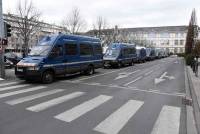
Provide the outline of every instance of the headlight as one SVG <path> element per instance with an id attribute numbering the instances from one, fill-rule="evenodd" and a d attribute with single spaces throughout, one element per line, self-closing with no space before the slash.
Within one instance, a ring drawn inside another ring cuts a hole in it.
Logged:
<path id="1" fill-rule="evenodd" d="M 27 70 L 35 70 L 35 71 L 39 70 L 39 67 L 38 66 L 35 66 L 31 67 L 27 67 Z"/>

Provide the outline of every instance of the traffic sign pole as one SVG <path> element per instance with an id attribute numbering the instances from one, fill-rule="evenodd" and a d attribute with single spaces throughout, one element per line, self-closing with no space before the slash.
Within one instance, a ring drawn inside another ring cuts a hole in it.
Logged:
<path id="1" fill-rule="evenodd" d="M 0 45 L 1 49 L 0 56 L 0 78 L 5 78 L 5 67 L 4 63 L 5 65 L 4 60 L 4 53 L 5 49 L 4 51 L 3 39 L 5 35 L 4 32 L 4 28 L 3 15 L 2 4 L 2 0 L 0 0 L 0 40 L 1 38 Z"/>

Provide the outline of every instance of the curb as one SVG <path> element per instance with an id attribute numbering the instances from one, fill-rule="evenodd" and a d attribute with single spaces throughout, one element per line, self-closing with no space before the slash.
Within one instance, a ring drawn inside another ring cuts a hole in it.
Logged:
<path id="1" fill-rule="evenodd" d="M 200 134 L 200 109 L 196 94 L 195 92 L 194 85 L 193 85 L 191 76 L 187 66 L 185 66 L 185 79 L 186 95 L 190 98 L 192 98 L 192 106 L 186 106 L 187 118 L 187 134 Z"/>

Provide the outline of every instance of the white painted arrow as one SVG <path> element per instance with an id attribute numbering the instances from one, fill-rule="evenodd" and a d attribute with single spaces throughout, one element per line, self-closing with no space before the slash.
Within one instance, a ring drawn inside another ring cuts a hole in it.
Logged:
<path id="1" fill-rule="evenodd" d="M 164 76 L 167 78 L 170 80 L 172 80 L 176 78 L 173 76 Z"/>
<path id="2" fill-rule="evenodd" d="M 161 82 L 165 81 L 165 79 L 157 78 L 155 78 L 154 83 L 157 84 Z"/>
<path id="3" fill-rule="evenodd" d="M 167 79 L 172 80 L 176 78 L 173 76 L 167 76 L 167 72 L 164 72 L 161 76 L 160 78 L 155 78 L 154 82 L 155 84 L 159 84 L 161 82 L 165 81 L 164 77 L 165 78 L 169 78 Z"/>
<path id="4" fill-rule="evenodd" d="M 113 80 L 116 80 L 128 77 L 128 76 L 137 72 L 141 70 L 137 70 L 133 72 L 124 72 L 117 74 L 120 75 Z"/>

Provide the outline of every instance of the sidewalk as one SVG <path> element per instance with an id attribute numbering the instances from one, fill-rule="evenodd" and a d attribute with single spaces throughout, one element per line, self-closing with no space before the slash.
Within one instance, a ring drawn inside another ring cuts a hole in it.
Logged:
<path id="1" fill-rule="evenodd" d="M 200 134 L 200 71 L 199 73 L 199 77 L 196 77 L 192 70 L 188 65 L 186 68 L 187 72 L 188 80 L 189 83 L 188 83 L 190 97 L 192 98 L 192 104 L 193 110 L 189 110 L 193 112 L 196 125 L 197 129 L 197 130 Z M 200 67 L 199 68 L 200 70 Z"/>

